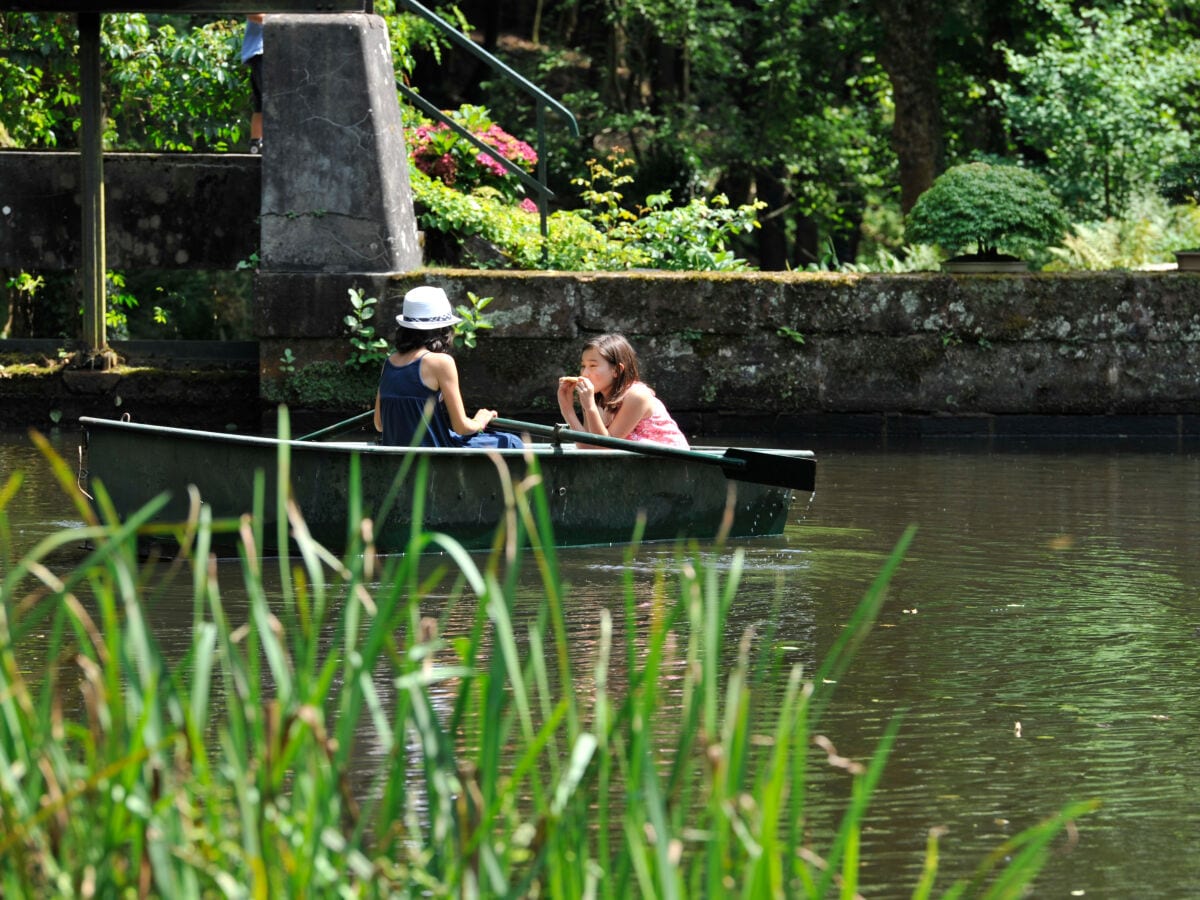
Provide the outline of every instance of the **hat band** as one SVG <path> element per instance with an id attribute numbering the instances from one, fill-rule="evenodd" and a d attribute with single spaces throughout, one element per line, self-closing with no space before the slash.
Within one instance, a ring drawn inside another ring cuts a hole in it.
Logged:
<path id="1" fill-rule="evenodd" d="M 455 317 L 448 314 L 430 317 L 420 317 L 402 316 L 404 322 L 444 322 L 451 323 L 455 321 Z"/>

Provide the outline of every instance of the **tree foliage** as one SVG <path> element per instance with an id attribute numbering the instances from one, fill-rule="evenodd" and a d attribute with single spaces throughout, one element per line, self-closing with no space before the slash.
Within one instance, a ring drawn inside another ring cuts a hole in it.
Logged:
<path id="1" fill-rule="evenodd" d="M 1168 163 L 1163 167 L 1158 183 L 1158 190 L 1161 196 L 1171 203 L 1181 205 L 1193 205 L 1200 204 L 1200 150 L 1193 150 Z"/>
<path id="2" fill-rule="evenodd" d="M 104 68 L 104 146 L 111 150 L 221 151 L 232 148 L 247 130 L 250 105 L 248 79 L 240 64 L 241 22 L 198 17 L 125 14 L 101 16 L 101 51 Z M 73 16 L 7 13 L 0 16 L 0 33 L 6 50 L 0 58 L 0 95 L 8 101 L 0 105 L 0 119 L 13 145 L 32 149 L 75 148 L 80 110 L 80 83 L 75 53 L 79 38 Z"/>
<path id="3" fill-rule="evenodd" d="M 1200 55 L 1196 42 L 1159 18 L 1159 4 L 1132 2 L 1078 9 L 1066 0 L 1041 0 L 1052 25 L 1039 39 L 1035 52 L 1020 53 L 1006 47 L 1005 57 L 1011 72 L 1010 81 L 993 83 L 1018 147 L 1047 174 L 1059 193 L 1084 218 L 1104 217 L 1123 213 L 1132 198 L 1153 184 L 1165 160 L 1190 144 L 1179 112 L 1180 100 L 1197 87 L 1197 61 Z"/>

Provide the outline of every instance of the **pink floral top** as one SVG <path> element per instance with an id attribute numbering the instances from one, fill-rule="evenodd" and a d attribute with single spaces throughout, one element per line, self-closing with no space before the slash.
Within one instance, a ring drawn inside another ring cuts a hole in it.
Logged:
<path id="1" fill-rule="evenodd" d="M 689 449 L 690 445 L 678 425 L 669 413 L 660 399 L 653 395 L 651 399 L 651 411 L 640 420 L 626 437 L 628 441 L 647 441 Z"/>

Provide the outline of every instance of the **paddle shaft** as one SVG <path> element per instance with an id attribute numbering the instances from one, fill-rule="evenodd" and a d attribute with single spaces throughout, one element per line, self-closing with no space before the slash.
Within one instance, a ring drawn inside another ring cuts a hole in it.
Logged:
<path id="1" fill-rule="evenodd" d="M 325 435 L 345 430 L 352 426 L 356 425 L 374 415 L 374 410 L 371 409 L 343 421 L 308 434 L 296 439 L 305 442 Z"/>
<path id="2" fill-rule="evenodd" d="M 647 441 L 634 441 L 572 430 L 561 425 L 549 426 L 496 417 L 488 427 L 550 438 L 555 443 L 574 442 L 621 450 L 639 454 L 720 466 L 728 478 L 812 491 L 815 486 L 815 460 L 810 457 L 802 457 L 736 448 L 727 448 L 724 455 L 719 455 L 684 449 Z"/>
<path id="3" fill-rule="evenodd" d="M 651 442 L 639 442 L 573 430 L 561 425 L 551 426 L 541 425 L 502 418 L 495 418 L 488 426 L 511 432 L 526 432 L 530 434 L 550 438 L 554 443 L 571 442 L 585 443 L 595 446 L 624 450 L 641 454 L 672 458 L 691 459 L 699 457 L 704 462 L 722 465 L 726 462 L 722 457 Z"/>

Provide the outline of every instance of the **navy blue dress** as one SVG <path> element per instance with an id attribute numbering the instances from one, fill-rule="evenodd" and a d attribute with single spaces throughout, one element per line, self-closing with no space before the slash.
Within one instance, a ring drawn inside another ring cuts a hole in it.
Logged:
<path id="1" fill-rule="evenodd" d="M 481 433 L 468 437 L 463 437 L 452 430 L 448 412 L 440 392 L 431 390 L 420 380 L 420 363 L 424 355 L 403 366 L 397 366 L 385 359 L 379 386 L 381 420 L 383 429 L 381 443 L 388 446 L 409 446 L 418 429 L 425 429 L 420 445 L 438 447 L 509 448 L 521 448 L 524 444 L 516 436 L 504 433 Z M 426 428 L 423 422 L 426 404 L 431 398 L 434 402 L 433 411 Z"/>

